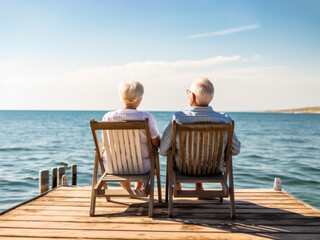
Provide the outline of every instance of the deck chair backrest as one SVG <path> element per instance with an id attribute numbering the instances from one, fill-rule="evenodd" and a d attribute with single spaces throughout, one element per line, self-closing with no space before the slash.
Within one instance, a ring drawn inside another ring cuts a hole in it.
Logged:
<path id="1" fill-rule="evenodd" d="M 234 122 L 232 121 L 228 124 L 207 123 L 203 124 L 198 123 L 196 124 L 180 124 L 173 121 L 173 141 L 172 148 L 175 152 L 176 167 L 181 174 L 190 175 L 210 175 L 219 173 L 224 162 L 228 159 L 230 152 L 232 141 L 234 126 Z"/>
<path id="2" fill-rule="evenodd" d="M 151 143 L 148 119 L 141 121 L 120 121 L 98 122 L 91 123 L 91 126 L 96 147 L 101 163 L 102 161 L 102 153 L 98 136 L 97 131 L 101 129 L 102 133 L 103 142 L 108 162 L 109 173 L 122 175 L 131 174 L 144 174 L 140 140 L 140 131 L 146 131 L 148 148 L 150 157 L 151 151 Z M 101 169 L 104 165 L 100 163 Z M 106 170 L 102 169 L 103 173 Z"/>

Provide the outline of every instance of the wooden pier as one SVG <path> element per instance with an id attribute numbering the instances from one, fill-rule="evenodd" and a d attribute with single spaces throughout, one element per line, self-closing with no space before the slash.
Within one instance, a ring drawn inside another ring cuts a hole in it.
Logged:
<path id="1" fill-rule="evenodd" d="M 276 191 L 269 189 L 241 189 L 235 190 L 236 208 L 236 219 L 230 220 L 228 199 L 221 203 L 217 200 L 174 199 L 174 218 L 167 218 L 167 207 L 164 203 L 160 204 L 155 200 L 154 218 L 147 218 L 148 204 L 146 199 L 113 198 L 108 204 L 104 198 L 98 198 L 96 212 L 97 216 L 89 217 L 91 187 L 67 186 L 61 186 L 49 192 L 38 198 L 28 202 L 6 212 L 0 216 L 0 239 L 48 239 L 52 238 L 59 239 L 241 239 L 320 239 L 320 212 L 283 191 Z"/>

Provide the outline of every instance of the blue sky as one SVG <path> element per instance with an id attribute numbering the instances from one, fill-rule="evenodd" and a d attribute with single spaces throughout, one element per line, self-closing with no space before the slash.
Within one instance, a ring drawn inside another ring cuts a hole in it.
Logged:
<path id="1" fill-rule="evenodd" d="M 119 83 L 133 78 L 145 84 L 145 95 L 141 108 L 148 110 L 179 110 L 187 105 L 185 90 L 195 78 L 206 75 L 212 80 L 216 88 L 215 97 L 212 104 L 215 109 L 222 111 L 257 111 L 320 105 L 320 45 L 320 1 L 197 1 L 30 1 L 0 0 L 0 109 L 50 109 L 99 110 L 116 109 L 122 106 L 116 93 Z"/>

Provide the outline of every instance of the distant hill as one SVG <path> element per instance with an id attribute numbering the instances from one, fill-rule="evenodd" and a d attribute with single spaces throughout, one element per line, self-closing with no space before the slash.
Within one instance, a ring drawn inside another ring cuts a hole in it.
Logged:
<path id="1" fill-rule="evenodd" d="M 307 107 L 303 108 L 292 109 L 282 110 L 274 110 L 266 111 L 264 112 L 273 113 L 309 113 L 320 114 L 320 107 Z"/>

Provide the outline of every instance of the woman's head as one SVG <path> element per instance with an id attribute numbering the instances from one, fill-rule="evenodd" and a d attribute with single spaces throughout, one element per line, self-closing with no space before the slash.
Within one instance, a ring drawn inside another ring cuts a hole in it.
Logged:
<path id="1" fill-rule="evenodd" d="M 144 89 L 143 85 L 139 82 L 134 80 L 129 80 L 131 81 L 125 82 L 120 84 L 119 89 L 119 95 L 122 101 L 126 104 L 131 104 L 142 98 L 142 97 L 144 93 Z"/>

